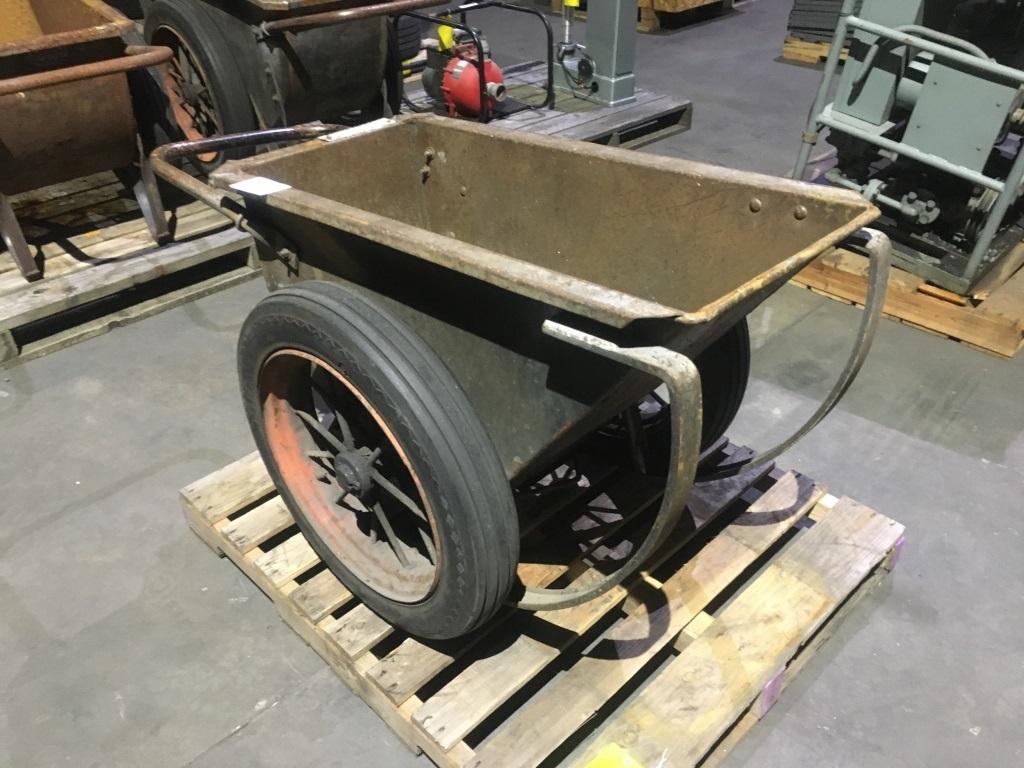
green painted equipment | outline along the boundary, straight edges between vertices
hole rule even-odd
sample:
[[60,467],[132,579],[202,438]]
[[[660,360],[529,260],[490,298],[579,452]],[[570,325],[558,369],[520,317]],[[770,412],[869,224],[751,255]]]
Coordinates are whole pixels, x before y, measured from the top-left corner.
[[[898,265],[950,290],[965,294],[1022,238],[1020,188],[1024,173],[1024,153],[1020,152],[1024,121],[1024,71],[998,64],[974,43],[921,26],[924,0],[845,0],[822,80],[807,123],[793,177],[804,179],[822,129],[829,129],[827,141],[835,147],[835,163],[824,175],[830,183],[860,192],[867,199],[878,204],[885,214],[882,226],[896,242],[894,257]],[[850,54],[841,74],[837,75],[840,51],[850,37]],[[825,103],[836,79],[834,102]]]

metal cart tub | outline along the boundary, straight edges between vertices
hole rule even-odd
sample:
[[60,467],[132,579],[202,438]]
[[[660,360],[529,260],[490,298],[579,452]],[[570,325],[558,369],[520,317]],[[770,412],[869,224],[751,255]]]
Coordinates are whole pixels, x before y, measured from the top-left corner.
[[[239,372],[250,423],[272,476],[310,542],[341,580],[384,617],[423,637],[449,637],[470,631],[512,596],[526,609],[559,609],[591,599],[635,571],[675,527],[694,481],[705,422],[715,419],[723,432],[736,409],[710,408],[716,392],[702,392],[700,356],[742,325],[746,315],[814,257],[853,236],[879,214],[875,207],[847,191],[418,114],[339,131],[319,125],[166,146],[155,152],[157,173],[226,212],[256,237],[272,294],[249,316],[239,342]],[[599,580],[557,589],[525,589],[514,581],[519,536],[512,493],[547,472],[572,445],[631,408],[662,383],[669,389],[666,490],[648,536],[621,568]],[[810,420],[778,448],[721,470],[727,474],[771,459],[819,422],[846,390],[864,359],[883,299],[890,247],[885,236],[867,230],[863,247],[872,258],[872,286],[853,354],[832,391]],[[169,161],[195,152],[304,138],[306,142],[222,167],[207,185],[180,172]],[[398,531],[395,515],[402,511],[419,524]]]
[[128,74],[167,61],[172,55],[170,49],[129,44],[136,31],[131,21],[101,0],[0,0],[0,234],[25,277],[30,280],[42,277],[6,196],[114,168],[133,189],[154,239],[162,241],[169,237],[164,211],[140,143]]

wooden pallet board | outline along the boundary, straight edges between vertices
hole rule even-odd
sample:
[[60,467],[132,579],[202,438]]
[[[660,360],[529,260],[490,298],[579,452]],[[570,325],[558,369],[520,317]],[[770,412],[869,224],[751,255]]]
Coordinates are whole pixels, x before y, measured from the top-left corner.
[[[793,35],[787,35],[784,41],[782,49],[782,58],[786,60],[800,63],[816,65],[825,61],[831,47],[831,42],[803,40]],[[840,61],[845,61],[848,55],[849,48],[843,47],[840,57]]]
[[[734,0],[638,0],[638,17],[637,30],[644,33],[658,33],[662,28],[662,23],[658,14],[678,14],[709,6],[716,6],[724,11],[732,8]],[[553,14],[561,15],[563,10],[563,0],[550,0],[550,9]],[[576,11],[575,17],[582,21],[586,19],[585,3],[584,8]]]
[[724,13],[732,8],[733,0],[638,0],[639,13],[638,30],[645,33],[656,33],[662,30],[666,16],[671,19],[673,24],[679,24],[680,20],[686,18],[682,14],[706,8]]
[[[985,291],[986,298],[982,301],[966,298],[927,283],[923,278],[894,267],[891,273],[884,311],[888,318],[962,342],[1003,357],[1014,357],[1024,344],[1024,269],[1020,269],[997,287]],[[820,257],[793,278],[793,282],[834,299],[862,306],[866,297],[868,263],[866,258],[843,250],[835,250]]]
[[[103,173],[17,196],[12,202],[34,250],[43,258],[44,279],[27,283],[6,251],[0,251],[0,364],[44,354],[240,282],[258,273],[248,265],[249,236],[228,228],[228,220],[199,201],[183,204],[168,213],[175,241],[161,248],[153,241],[133,199],[112,173]],[[195,276],[196,285],[168,279],[170,275]],[[53,323],[53,333],[38,330],[44,323]],[[213,274],[202,268],[206,264],[217,268]]]
[[[683,526],[642,573],[597,600],[576,608],[532,614],[509,608],[469,638],[429,644],[403,634],[367,610],[322,565],[275,494],[258,455],[253,454],[181,490],[185,520],[204,542],[244,572],[275,604],[281,616],[389,726],[414,752],[422,751],[444,768],[482,766],[590,765],[594,756],[630,757],[642,766],[689,766],[714,763],[766,713],[782,691],[855,604],[889,572],[903,544],[903,526],[847,498],[836,498],[805,476],[773,469],[696,487]],[[520,565],[520,578],[538,587],[562,578],[576,585],[594,577],[602,554],[614,553],[629,535],[622,532],[659,498],[660,482],[608,468],[568,486],[542,504],[520,503],[525,552],[532,537],[552,538],[552,525],[564,532],[614,501],[625,525],[593,528],[588,553],[559,566],[550,560]],[[742,450],[730,445],[714,455],[713,462],[735,460]]]

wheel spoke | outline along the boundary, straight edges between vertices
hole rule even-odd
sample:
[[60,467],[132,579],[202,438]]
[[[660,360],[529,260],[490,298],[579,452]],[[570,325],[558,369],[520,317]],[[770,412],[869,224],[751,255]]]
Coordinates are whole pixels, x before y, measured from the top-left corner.
[[338,409],[331,406],[331,399],[321,386],[313,379],[311,379],[313,388],[321,397],[325,405],[331,409],[337,421],[342,434],[342,441],[349,449],[355,449],[353,434],[347,421],[342,415]]
[[381,473],[374,468],[372,475],[374,482],[399,502],[420,519],[426,522],[428,517],[413,500],[392,483]]
[[318,434],[326,440],[339,452],[345,452],[349,449],[317,419],[313,416],[300,409],[295,408],[293,412]]
[[372,504],[372,509],[384,532],[390,546],[401,564],[403,568],[408,568],[410,564],[407,556],[390,523],[379,502]]
[[422,528],[418,528],[422,540],[427,551],[428,558],[432,564],[436,564],[437,560],[436,555],[436,551],[432,537],[427,531]]

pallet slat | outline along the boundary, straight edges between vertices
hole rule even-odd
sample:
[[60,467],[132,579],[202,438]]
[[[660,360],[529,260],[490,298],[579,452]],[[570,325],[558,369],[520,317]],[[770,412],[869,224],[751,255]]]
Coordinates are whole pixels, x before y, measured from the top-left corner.
[[271,494],[276,489],[258,452],[254,451],[246,456],[214,472],[180,491],[186,511],[198,516],[206,524],[211,525],[238,512]]
[[236,520],[228,521],[219,531],[241,552],[244,554],[295,524],[281,497],[275,497],[254,508],[250,513]]
[[359,604],[342,616],[324,626],[324,630],[329,634],[347,658],[355,660],[364,655],[376,644],[392,633],[393,627],[374,613],[363,604]]
[[311,622],[316,623],[345,604],[352,599],[352,595],[329,570],[323,570],[298,587],[292,592],[291,597],[297,606]]
[[303,535],[299,532],[295,534],[282,543],[270,550],[257,555],[254,559],[254,564],[269,580],[275,587],[280,587],[299,576],[319,562],[318,558]]

